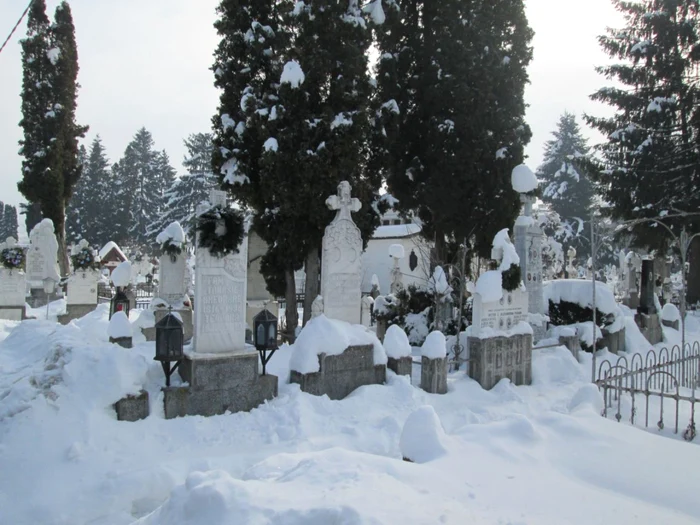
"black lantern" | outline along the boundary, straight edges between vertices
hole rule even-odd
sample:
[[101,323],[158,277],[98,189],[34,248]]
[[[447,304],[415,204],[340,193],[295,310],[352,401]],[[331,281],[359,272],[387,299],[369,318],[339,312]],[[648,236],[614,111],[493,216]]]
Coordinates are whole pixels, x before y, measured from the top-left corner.
[[[154,360],[160,360],[166,377],[166,386],[170,387],[170,378],[172,374],[178,367],[184,357],[184,331],[182,321],[175,315],[171,311],[155,324],[156,335],[156,353]],[[175,362],[175,365],[171,367],[171,362]]]
[[266,367],[267,363],[277,349],[278,321],[277,317],[275,316],[265,308],[253,318],[253,344],[260,353],[263,369],[263,375],[266,375]]
[[117,287],[116,292],[110,303],[110,312],[109,319],[111,319],[115,312],[123,311],[128,319],[130,310],[130,303],[129,299],[124,291],[121,287]]

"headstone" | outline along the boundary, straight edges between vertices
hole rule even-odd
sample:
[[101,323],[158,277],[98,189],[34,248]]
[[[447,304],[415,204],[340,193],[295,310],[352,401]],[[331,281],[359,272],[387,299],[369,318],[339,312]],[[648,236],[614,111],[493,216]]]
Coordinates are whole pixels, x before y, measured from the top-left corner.
[[506,331],[510,330],[519,323],[528,319],[528,293],[518,289],[509,292],[504,290],[500,300],[493,302],[484,302],[480,293],[474,293],[473,304],[472,333],[476,336],[481,335],[484,329],[488,328],[496,331]]
[[354,324],[359,324],[361,320],[361,255],[363,250],[361,234],[351,217],[351,213],[359,211],[361,204],[359,200],[351,197],[351,186],[346,180],[338,185],[338,194],[327,198],[326,205],[333,210],[337,210],[337,214],[325,231],[323,239],[323,246],[321,292],[324,302],[325,315],[330,318],[342,320]]
[[76,272],[69,278],[67,288],[67,305],[89,305],[94,308],[97,303],[97,285],[99,277],[99,273],[95,270],[85,270]]
[[60,280],[57,257],[58,257],[58,243],[55,236],[53,222],[49,219],[44,219],[31,230],[30,237],[30,245],[27,254],[26,269],[27,279],[33,287],[43,287],[43,279],[50,278],[57,282]]
[[374,300],[371,296],[364,296],[362,299],[362,310],[361,321],[364,326],[370,327],[372,323],[372,311]]
[[657,309],[655,305],[654,296],[655,281],[654,274],[654,261],[652,260],[646,259],[642,261],[641,270],[641,281],[640,302],[637,310],[641,313],[648,314],[653,314],[657,313]]
[[159,280],[157,297],[172,305],[176,305],[182,302],[185,297],[187,291],[186,284],[186,255],[183,250],[183,253],[171,255],[165,253],[160,257],[159,268]]
[[8,269],[2,268],[0,271],[0,319],[15,320],[20,321],[25,318],[25,311],[26,277],[24,272],[16,269]]
[[625,299],[625,303],[629,308],[636,309],[639,305],[640,276],[642,260],[640,256],[633,252],[629,252],[626,257],[627,261],[627,267],[626,276],[627,282],[626,286],[627,292],[627,296]]
[[470,361],[468,369],[469,376],[478,382],[485,389],[492,389],[502,378],[508,378],[514,385],[529,385],[532,381],[532,334],[517,334],[510,336],[500,336],[488,338],[469,337],[468,341]]

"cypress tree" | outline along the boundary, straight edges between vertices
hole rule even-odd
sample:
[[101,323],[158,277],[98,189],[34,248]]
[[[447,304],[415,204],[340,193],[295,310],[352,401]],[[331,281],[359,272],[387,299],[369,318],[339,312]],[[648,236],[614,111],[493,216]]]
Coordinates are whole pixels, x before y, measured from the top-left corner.
[[17,207],[7,204],[4,208],[2,224],[3,224],[3,234],[2,239],[4,240],[8,237],[12,236],[15,240],[19,239],[18,232],[18,226]]

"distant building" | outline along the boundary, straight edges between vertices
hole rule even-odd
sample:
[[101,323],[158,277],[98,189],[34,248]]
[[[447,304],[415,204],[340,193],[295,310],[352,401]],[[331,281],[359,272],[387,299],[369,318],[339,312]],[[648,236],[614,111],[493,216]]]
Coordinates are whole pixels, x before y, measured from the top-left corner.
[[110,241],[99,251],[100,263],[103,268],[107,268],[110,274],[120,263],[129,260],[120,248],[114,241]]

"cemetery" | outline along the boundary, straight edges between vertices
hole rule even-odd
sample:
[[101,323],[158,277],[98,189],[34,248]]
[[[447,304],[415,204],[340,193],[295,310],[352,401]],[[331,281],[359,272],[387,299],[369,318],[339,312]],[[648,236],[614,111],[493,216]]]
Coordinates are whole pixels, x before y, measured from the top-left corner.
[[[699,524],[700,405],[700,204],[697,180],[700,128],[700,12],[692,2],[611,2],[626,24],[596,41],[615,62],[597,69],[616,88],[602,87],[590,99],[614,107],[604,118],[585,111],[580,129],[576,114],[563,112],[539,159],[528,146],[545,118],[530,109],[533,49],[572,53],[565,63],[548,63],[546,105],[559,106],[582,84],[567,62],[589,63],[575,54],[578,27],[550,17],[532,30],[527,19],[543,7],[530,2],[452,2],[376,0],[333,2],[210,1],[208,41],[193,2],[131,7],[127,16],[151,28],[147,36],[129,21],[135,39],[105,54],[94,32],[114,36],[122,6],[75,5],[77,28],[68,1],[31,0],[0,49],[19,54],[19,121],[18,178],[0,210],[0,525],[482,525]],[[99,123],[110,143],[124,117],[167,125],[168,140],[204,117],[209,130],[182,139],[176,165],[144,126],[137,131],[118,160],[100,138]],[[92,43],[109,66],[97,111],[76,98],[95,59],[78,63],[78,41]],[[197,90],[200,45],[206,48],[209,95]],[[563,36],[541,47],[535,35],[550,30]]]

